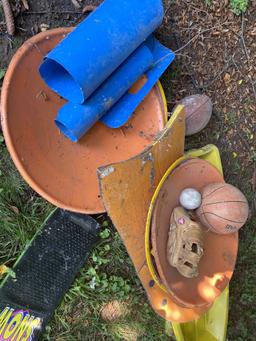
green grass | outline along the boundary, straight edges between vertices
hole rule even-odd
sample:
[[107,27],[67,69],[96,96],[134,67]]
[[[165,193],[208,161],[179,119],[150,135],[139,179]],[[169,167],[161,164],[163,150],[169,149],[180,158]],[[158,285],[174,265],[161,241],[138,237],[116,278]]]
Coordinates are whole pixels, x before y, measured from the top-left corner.
[[0,69],[0,81],[3,79],[6,71],[6,69]]
[[205,3],[207,6],[211,6],[212,2],[212,0],[205,0]]
[[232,10],[236,15],[240,15],[241,13],[245,13],[247,9],[249,4],[249,0],[230,0],[230,6]]
[[[230,0],[230,7],[234,13],[234,14],[239,15],[243,13],[245,13],[248,8],[249,4],[249,0]],[[204,0],[206,5],[209,6],[213,5],[212,4],[212,0]]]
[[[96,248],[65,297],[56,312],[41,341],[49,341],[120,340],[171,340],[165,334],[165,322],[155,314],[149,305],[144,291],[136,275],[135,271],[118,234],[108,220],[104,220],[102,224],[101,242]],[[11,267],[53,208],[29,188],[20,177],[10,159],[2,138],[0,144],[0,263]],[[101,318],[101,310],[105,303],[118,301],[124,312],[120,317],[110,322]]]
[[[127,340],[166,340],[168,339],[164,332],[165,322],[156,316],[147,303],[143,289],[140,284],[130,260],[117,233],[111,228],[103,227],[103,230],[101,242],[95,250],[86,265],[81,271],[72,287],[66,295],[61,305],[55,314],[52,322],[48,328],[42,340]],[[101,310],[104,305],[114,301],[118,301],[124,312],[115,320],[108,322],[101,317]]]
[[33,236],[38,226],[45,218],[53,208],[28,188],[24,182],[17,173],[10,159],[3,142],[0,145],[0,225],[0,264],[11,264],[16,257],[24,248],[26,244]]
[[[164,332],[164,322],[154,314],[146,302],[144,292],[136,276],[135,272],[127,254],[126,253],[118,235],[115,231],[111,230],[108,238],[103,240],[93,253],[85,268],[83,269],[70,290],[66,295],[60,307],[56,312],[54,318],[45,335],[43,340],[122,340],[155,340],[160,336],[159,340],[166,340],[168,339]],[[117,319],[110,322],[104,320],[101,316],[100,312],[105,303],[118,301],[125,312]]]

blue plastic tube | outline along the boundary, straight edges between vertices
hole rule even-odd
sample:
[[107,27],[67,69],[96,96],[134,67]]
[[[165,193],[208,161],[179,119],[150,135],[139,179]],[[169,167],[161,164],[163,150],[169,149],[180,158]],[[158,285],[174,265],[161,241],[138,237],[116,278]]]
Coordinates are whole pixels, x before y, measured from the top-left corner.
[[138,92],[134,94],[127,91],[121,99],[114,105],[110,109],[100,120],[104,124],[111,128],[118,128],[125,124],[130,118],[132,114],[140,103],[146,96],[162,75],[175,58],[175,54],[170,50],[161,44],[156,38],[150,37],[147,42],[150,48],[153,55],[154,62],[153,67],[145,72],[146,82]]
[[128,57],[135,49],[139,47],[154,30],[161,24],[163,17],[163,9],[162,0],[105,0],[100,6],[56,47],[47,56],[39,69],[41,76],[48,85],[53,90],[61,96],[71,102],[78,103],[83,103]]
[[74,142],[76,142],[108,111],[147,70],[153,66],[153,55],[151,51],[144,42],[143,43],[100,87],[94,93],[83,105],[73,103],[69,102],[61,108],[55,121],[56,124],[63,134]]

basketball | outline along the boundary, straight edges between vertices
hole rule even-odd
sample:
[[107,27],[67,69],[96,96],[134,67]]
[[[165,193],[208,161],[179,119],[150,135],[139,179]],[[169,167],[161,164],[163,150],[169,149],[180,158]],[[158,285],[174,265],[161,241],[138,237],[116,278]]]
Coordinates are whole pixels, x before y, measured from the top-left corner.
[[248,217],[249,209],[247,200],[241,191],[232,185],[223,183],[213,183],[203,188],[201,192],[202,198],[201,206],[197,209],[196,213],[199,219],[204,226],[214,232],[220,234],[227,234],[236,232],[244,225]]
[[186,121],[186,136],[190,136],[201,131],[203,129],[204,129],[209,122],[212,114],[212,104],[211,100],[208,96],[204,95],[197,94],[197,95],[188,96],[181,100],[178,104],[184,105],[185,109]]

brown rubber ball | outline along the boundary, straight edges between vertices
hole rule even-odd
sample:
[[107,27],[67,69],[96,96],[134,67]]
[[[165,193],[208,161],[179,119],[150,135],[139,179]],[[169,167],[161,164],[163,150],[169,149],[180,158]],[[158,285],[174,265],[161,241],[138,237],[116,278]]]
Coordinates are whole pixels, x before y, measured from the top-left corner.
[[197,133],[204,129],[209,122],[212,115],[212,102],[210,98],[205,95],[198,94],[186,97],[179,102],[178,104],[184,105],[185,109],[186,121],[186,137]]
[[223,183],[213,183],[204,187],[201,193],[202,197],[202,201],[201,206],[197,209],[196,213],[199,219],[204,226],[214,232],[220,234],[227,234],[236,232],[244,225],[248,217],[249,209],[247,200],[241,191],[232,185]]

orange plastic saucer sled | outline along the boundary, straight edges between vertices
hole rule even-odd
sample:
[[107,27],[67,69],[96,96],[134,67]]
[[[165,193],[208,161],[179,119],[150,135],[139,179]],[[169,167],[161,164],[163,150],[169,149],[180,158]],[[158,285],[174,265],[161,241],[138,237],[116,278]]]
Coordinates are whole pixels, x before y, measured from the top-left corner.
[[[161,85],[158,83],[138,108],[128,123],[120,129],[111,129],[99,122],[77,143],[72,143],[59,132],[54,123],[54,119],[64,100],[50,90],[44,83],[39,74],[38,69],[45,55],[62,39],[73,29],[67,28],[59,28],[38,34],[25,42],[15,55],[10,64],[3,83],[1,99],[2,126],[7,146],[17,169],[32,188],[48,201],[61,208],[77,212],[91,214],[105,212],[100,196],[96,169],[103,165],[128,159],[144,150],[152,141],[155,135],[166,125],[166,106]],[[143,83],[143,79],[131,89],[132,93],[137,92]]]
[[[158,196],[168,179],[174,179],[178,167],[189,158],[198,158],[207,160],[212,166],[212,170],[218,180],[223,182],[220,158],[216,147],[210,146],[184,156],[185,115],[183,106],[177,107],[170,120],[166,125],[166,104],[160,83],[155,87],[136,111],[126,126],[120,129],[112,130],[98,122],[76,145],[61,135],[54,124],[54,117],[64,101],[48,89],[38,75],[38,67],[45,56],[71,29],[55,29],[35,36],[26,42],[15,55],[6,74],[2,90],[1,106],[3,131],[8,149],[18,170],[31,187],[50,202],[59,207],[72,211],[91,214],[107,211],[120,234],[132,260],[154,310],[168,321],[172,321],[177,340],[200,341],[225,340],[228,308],[228,282],[232,275],[237,249],[237,234],[227,238],[226,246],[227,260],[219,269],[220,275],[215,278],[213,273],[205,273],[206,278],[202,278],[202,287],[194,299],[190,293],[186,296],[177,284],[180,280],[174,272],[169,273],[164,266],[164,258],[160,252],[162,240],[156,237],[156,226],[151,225],[152,217],[159,207]],[[176,196],[170,195],[171,205],[175,204]],[[172,180],[169,187],[177,191]],[[167,226],[159,220],[161,229]],[[139,82],[132,91],[141,86]],[[227,244],[230,237],[230,247]],[[193,285],[193,290],[199,285]]]

